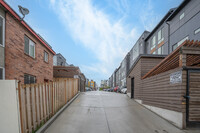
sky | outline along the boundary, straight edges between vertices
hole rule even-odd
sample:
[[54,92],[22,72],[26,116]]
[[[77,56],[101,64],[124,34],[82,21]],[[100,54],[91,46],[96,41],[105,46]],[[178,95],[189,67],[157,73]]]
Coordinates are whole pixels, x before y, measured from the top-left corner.
[[5,0],[19,15],[18,6],[19,5],[29,9],[30,13],[26,16],[24,20],[52,46],[53,50],[57,53],[61,53],[66,59],[68,63],[79,67],[81,71],[88,79],[92,79],[99,84],[101,80],[108,79],[120,64],[126,55],[134,45],[141,34],[146,30],[151,31],[171,8],[177,7],[183,0]]

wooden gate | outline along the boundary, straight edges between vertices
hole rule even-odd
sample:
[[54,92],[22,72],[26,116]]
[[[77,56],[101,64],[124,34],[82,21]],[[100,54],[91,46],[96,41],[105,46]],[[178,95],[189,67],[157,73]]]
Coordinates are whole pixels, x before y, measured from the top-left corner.
[[186,116],[187,126],[196,124],[200,124],[200,70],[188,70],[187,89],[186,99],[187,103],[186,110]]

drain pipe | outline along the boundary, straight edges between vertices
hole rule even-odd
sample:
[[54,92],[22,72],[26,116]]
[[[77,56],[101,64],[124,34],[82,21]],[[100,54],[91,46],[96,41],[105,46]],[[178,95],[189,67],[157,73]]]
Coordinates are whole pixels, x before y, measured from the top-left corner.
[[168,26],[168,56],[170,53],[170,24],[168,20],[166,23]]

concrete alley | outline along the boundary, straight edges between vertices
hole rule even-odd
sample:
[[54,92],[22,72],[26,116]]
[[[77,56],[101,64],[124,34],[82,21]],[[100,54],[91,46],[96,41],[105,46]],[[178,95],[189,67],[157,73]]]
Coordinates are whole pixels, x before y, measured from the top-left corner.
[[128,98],[127,95],[115,93],[95,91],[93,92],[87,92],[81,93],[75,101],[67,108],[64,111],[51,125],[45,132],[48,133],[182,133],[189,132],[193,133],[198,131],[181,130],[177,128],[168,122],[137,103],[133,100]]

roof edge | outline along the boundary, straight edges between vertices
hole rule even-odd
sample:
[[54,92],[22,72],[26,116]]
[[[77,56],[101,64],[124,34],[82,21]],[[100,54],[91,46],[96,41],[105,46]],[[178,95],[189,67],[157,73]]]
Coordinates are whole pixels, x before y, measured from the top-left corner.
[[173,19],[178,13],[178,12],[186,6],[191,0],[184,0],[175,10],[167,19],[167,21],[169,21]]
[[172,12],[174,12],[176,8],[171,8],[166,14],[155,27],[145,39],[146,42],[151,36],[151,35],[155,33],[155,32],[162,24],[163,23],[167,20],[170,15],[174,13]]
[[164,58],[168,55],[160,55],[146,54],[140,54],[136,59],[132,66],[128,72],[126,77],[128,78],[129,75],[133,69],[140,59],[141,58]]

